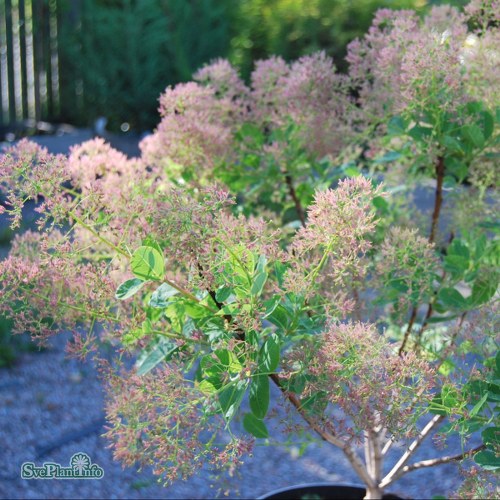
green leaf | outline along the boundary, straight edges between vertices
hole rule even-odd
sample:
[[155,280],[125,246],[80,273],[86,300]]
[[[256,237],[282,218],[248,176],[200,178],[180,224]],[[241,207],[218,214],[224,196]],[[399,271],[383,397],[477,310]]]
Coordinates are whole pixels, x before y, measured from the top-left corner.
[[468,167],[466,163],[454,157],[447,157],[445,160],[445,165],[447,174],[452,174],[455,179],[461,182],[467,177],[468,173]]
[[446,271],[451,273],[454,278],[459,278],[468,270],[469,266],[469,261],[464,257],[460,255],[452,255],[454,254],[445,256],[444,261],[444,266]]
[[267,259],[265,255],[260,255],[257,261],[256,266],[256,273],[261,273],[265,272],[267,263]]
[[165,273],[165,269],[164,258],[158,250],[154,248],[145,246],[141,246],[133,253],[131,260],[131,268],[134,275],[144,280],[153,280],[158,281],[162,280]]
[[240,373],[243,369],[243,367],[235,353],[227,349],[221,349],[214,351],[217,357],[225,368],[230,374],[235,374]]
[[260,255],[257,261],[253,278],[251,289],[251,294],[259,297],[267,280],[268,276],[266,269],[267,259],[264,255]]
[[460,256],[467,260],[471,259],[470,258],[470,253],[469,248],[466,243],[459,239],[460,238],[455,238],[450,245],[447,251],[447,255],[453,255]]
[[488,393],[485,393],[478,403],[476,403],[476,404],[471,411],[470,414],[471,417],[475,417],[479,412],[486,402],[488,398]]
[[232,288],[228,287],[220,287],[216,292],[216,300],[221,304],[227,300],[233,292]]
[[407,122],[403,118],[403,117],[398,115],[391,118],[388,124],[387,130],[389,135],[401,135],[405,133],[407,126]]
[[167,300],[179,293],[178,290],[166,283],[162,283],[153,293],[149,302],[149,305],[154,308],[160,308],[162,309],[168,307],[171,301]]
[[499,446],[500,444],[500,427],[489,427],[485,429],[484,429],[481,434],[483,442],[485,445],[490,446],[488,445]]
[[270,390],[269,377],[266,375],[257,375],[252,378],[250,386],[249,397],[249,404],[254,416],[260,419],[264,418],[266,415],[268,410],[270,397]]
[[344,172],[345,176],[352,178],[355,177],[362,175],[359,169],[355,166],[349,166],[344,169]]
[[276,326],[280,327],[285,331],[288,326],[288,314],[286,310],[282,304],[277,304],[271,314],[266,315],[266,320],[267,319]]
[[270,335],[261,347],[259,355],[259,371],[265,373],[273,373],[278,366],[280,359],[280,351],[279,338],[275,335]]
[[167,340],[161,339],[149,352],[145,352],[137,361],[136,366],[138,375],[143,375],[147,373],[162,361],[170,359],[173,354],[179,349],[177,345]]
[[384,213],[387,213],[389,208],[389,204],[385,198],[381,196],[378,196],[373,198],[372,202],[375,207],[380,210]]
[[202,380],[198,385],[198,389],[203,393],[209,395],[215,393],[217,389],[216,388],[210,381],[206,380]]
[[500,221],[494,220],[487,220],[480,222],[478,225],[478,227],[486,229],[493,232],[498,233],[500,232]]
[[424,141],[431,136],[433,131],[432,127],[424,127],[419,125],[415,125],[410,131],[409,129],[408,135],[409,135],[413,138],[418,141]]
[[237,133],[237,137],[240,141],[245,138],[251,138],[253,142],[257,145],[261,145],[265,143],[265,138],[261,128],[251,123],[244,123],[241,127]]
[[480,112],[481,120],[479,123],[479,127],[480,126],[483,132],[484,136],[486,140],[490,138],[493,132],[494,128],[494,119],[490,112],[484,111]]
[[488,470],[496,470],[500,468],[500,456],[496,455],[494,451],[488,450],[483,450],[474,455],[474,461],[485,469]]
[[281,262],[275,262],[274,267],[274,271],[275,271],[279,286],[283,288],[284,280],[287,270],[287,266]]
[[442,304],[446,307],[453,310],[464,310],[467,306],[467,302],[465,298],[461,295],[459,291],[454,288],[443,288],[438,292],[438,297]]
[[494,295],[498,287],[498,277],[495,272],[488,274],[484,273],[477,277],[473,285],[472,289],[472,293],[469,299],[470,305],[472,307],[476,307],[483,304],[487,303]]
[[219,402],[224,416],[227,421],[230,421],[234,416],[240,406],[248,384],[248,380],[239,380],[236,382],[232,382],[219,393]]
[[476,115],[482,111],[484,107],[482,103],[479,101],[471,101],[466,104],[465,109],[468,115]]
[[243,425],[246,431],[253,435],[254,437],[259,438],[267,438],[269,435],[267,428],[263,421],[257,418],[251,413],[246,413],[243,419]]
[[154,238],[150,236],[147,236],[146,238],[142,240],[142,246],[144,246],[156,249],[161,255],[162,251],[162,248]]
[[458,392],[453,386],[449,386],[445,385],[442,389],[441,396],[443,405],[450,409],[452,409],[456,407],[458,403]]
[[254,278],[251,289],[251,294],[255,296],[260,296],[261,293],[267,280],[268,275],[265,271],[257,274]]
[[137,278],[132,278],[120,284],[115,293],[115,298],[120,300],[124,300],[134,295],[138,291],[142,288],[145,283],[145,281],[141,279]]
[[449,136],[445,136],[443,140],[443,144],[446,148],[446,149],[452,153],[463,155],[464,151],[462,144],[454,137]]
[[287,389],[292,392],[296,393],[297,394],[301,394],[305,388],[307,381],[307,377],[303,374],[295,374],[288,382]]
[[438,368],[439,373],[445,376],[447,376],[454,371],[455,367],[455,365],[451,360],[447,359],[440,364],[439,369]]
[[462,127],[461,131],[464,138],[470,144],[475,147],[480,149],[483,148],[485,142],[485,138],[483,133],[481,129],[475,123],[470,125],[466,125]]
[[263,318],[265,319],[272,314],[281,301],[281,297],[277,295],[276,295],[271,298],[263,302],[266,308],[265,316],[264,314]]
[[488,384],[488,401],[491,402],[499,403],[500,401],[500,386],[499,384],[492,381],[491,380]]

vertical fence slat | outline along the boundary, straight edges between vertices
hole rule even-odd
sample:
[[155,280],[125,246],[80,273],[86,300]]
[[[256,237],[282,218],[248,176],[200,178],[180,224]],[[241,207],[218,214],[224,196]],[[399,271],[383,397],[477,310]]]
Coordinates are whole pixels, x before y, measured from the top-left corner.
[[60,111],[59,80],[59,75],[58,32],[57,14],[58,6],[57,0],[49,0],[49,21],[50,43],[50,54],[51,76],[51,84],[53,104],[53,117],[59,117]]
[[26,59],[27,81],[28,99],[29,117],[35,119],[37,118],[36,111],[35,81],[34,54],[33,16],[33,0],[25,0],[26,36]]
[[6,50],[5,40],[5,20],[6,16],[5,9],[5,2],[0,0],[0,125],[8,123],[8,119],[6,115],[8,112],[8,102],[6,102],[6,96],[7,94],[5,86],[7,80],[5,75],[6,65],[5,55],[4,50]]
[[34,82],[35,104],[35,120],[41,120],[43,111],[42,86],[42,80],[41,76],[43,72],[43,36],[40,27],[43,14],[43,9],[42,0],[34,0],[32,5],[33,13],[33,41],[34,63]]
[[13,57],[13,66],[14,88],[16,119],[18,121],[22,121],[24,117],[23,102],[23,91],[22,87],[23,85],[22,72],[21,41],[20,27],[21,27],[19,12],[19,4],[25,0],[12,0],[12,35]]
[[48,4],[45,0],[42,4],[43,12],[43,17],[41,21],[41,25],[43,41],[43,54],[45,74],[44,75],[44,83],[46,95],[46,103],[45,112],[42,119],[47,120],[53,115],[53,103],[52,80],[51,50],[50,23],[50,13]]
[[26,41],[26,17],[25,0],[19,0],[19,21],[20,57],[21,85],[22,100],[23,118],[26,119],[30,117],[29,111],[28,100],[27,64]]
[[76,44],[68,51],[63,45],[65,36],[73,30],[77,40],[82,29],[82,19],[87,0],[0,0],[0,124],[13,124],[19,121],[30,119],[56,121],[62,120],[73,121],[80,113],[84,98],[83,78],[79,55],[85,48]]
[[9,120],[12,124],[16,122],[15,95],[13,52],[12,5],[11,0],[5,0],[5,7],[6,11],[5,15],[6,25],[6,42],[8,77],[8,94]]

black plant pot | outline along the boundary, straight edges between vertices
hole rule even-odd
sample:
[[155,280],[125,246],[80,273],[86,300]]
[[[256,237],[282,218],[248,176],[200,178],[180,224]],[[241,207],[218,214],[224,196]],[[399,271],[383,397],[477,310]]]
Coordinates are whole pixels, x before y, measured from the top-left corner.
[[[365,487],[345,485],[323,484],[304,484],[291,487],[280,489],[259,497],[259,500],[362,500],[366,493]],[[402,498],[393,494],[388,493],[383,495],[383,500],[399,500]]]

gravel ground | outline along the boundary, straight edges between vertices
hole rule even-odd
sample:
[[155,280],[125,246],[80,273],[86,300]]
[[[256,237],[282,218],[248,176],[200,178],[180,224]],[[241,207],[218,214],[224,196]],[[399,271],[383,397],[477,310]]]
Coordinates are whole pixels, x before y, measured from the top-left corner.
[[[65,339],[60,337],[52,340],[49,348],[41,352],[22,354],[12,369],[0,369],[0,498],[103,498],[164,498],[169,499],[230,497],[253,498],[278,488],[306,482],[330,482],[347,484],[360,483],[340,451],[327,446],[313,445],[299,458],[297,450],[288,451],[278,447],[258,447],[251,458],[246,459],[244,467],[233,477],[213,478],[206,470],[185,482],[179,482],[168,488],[163,488],[149,470],[138,472],[132,468],[123,469],[120,464],[114,462],[106,440],[102,437],[104,421],[102,387],[92,366],[68,358],[64,353]],[[71,456],[78,452],[84,452],[106,472],[101,480],[24,480],[19,477],[22,462],[31,461],[40,466],[43,462],[53,462],[67,466]],[[412,473],[403,477],[390,490],[408,498],[430,498],[434,495],[451,493],[459,485],[460,479],[455,465],[447,465]],[[87,139],[86,132],[63,138],[44,138],[39,141],[53,152],[65,152],[71,144]],[[415,458],[419,459],[437,456],[431,441],[427,440]],[[136,142],[122,148],[127,153],[133,155],[138,147]],[[395,445],[388,462],[394,462],[402,449]],[[458,445],[445,451],[453,454],[460,450]]]
[[[254,498],[277,488],[307,482],[360,483],[339,451],[327,446],[311,445],[305,454],[298,458],[296,450],[287,451],[277,447],[258,447],[235,477],[213,478],[207,470],[186,481],[180,481],[168,488],[163,488],[149,471],[138,472],[132,468],[123,468],[113,460],[107,442],[103,437],[103,396],[100,383],[92,366],[67,357],[64,350],[65,338],[53,338],[49,348],[40,352],[22,354],[13,369],[0,369],[0,498],[103,498],[201,498],[230,497]],[[77,452],[84,452],[106,472],[100,480],[24,480],[19,477],[22,462],[31,461],[40,466],[43,462],[53,462],[67,466],[71,456]],[[430,499],[433,495],[449,493],[459,485],[459,477],[455,466],[448,465],[409,474],[393,485],[390,490],[406,497]],[[431,441],[423,445],[418,458],[437,456]]]

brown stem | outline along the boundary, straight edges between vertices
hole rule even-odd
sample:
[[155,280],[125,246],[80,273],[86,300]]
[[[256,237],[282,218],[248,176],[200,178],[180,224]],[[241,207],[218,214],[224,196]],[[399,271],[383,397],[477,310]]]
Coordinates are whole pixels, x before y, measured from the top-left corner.
[[[322,428],[314,418],[309,415],[303,408],[300,399],[294,394],[288,391],[282,384],[277,373],[272,373],[268,376],[275,384],[286,398],[296,409],[299,414],[316,433],[325,441],[341,449],[359,476],[367,486],[367,491],[377,489],[377,485],[374,479],[372,478],[352,447],[346,442],[336,436],[331,432]],[[245,331],[241,328],[237,326],[235,333],[239,340],[245,341]],[[222,309],[223,304],[217,301],[215,292],[212,290],[207,291],[214,301],[218,309]],[[224,319],[230,323],[234,323],[234,318],[230,315],[224,315]],[[202,273],[202,269],[199,265],[199,272]],[[382,497],[372,497],[376,499]]]
[[269,374],[269,376],[282,393],[295,408],[301,416],[322,439],[342,449],[346,447],[346,443],[318,425],[316,421],[305,412],[302,406],[300,399],[294,394],[286,390],[276,373]]
[[[428,241],[432,244],[434,242],[438,226],[443,200],[443,183],[445,171],[444,158],[445,157],[439,156],[435,167],[436,177],[436,185],[434,207],[432,217],[431,229]],[[417,315],[417,307],[413,305],[413,307],[409,323],[401,346],[399,350],[399,355],[401,356],[410,334]],[[433,311],[432,304],[429,304],[424,323],[419,332],[419,339],[423,331],[426,326],[426,323],[432,314]],[[454,236],[452,232],[451,240]]]
[[431,229],[429,237],[429,242],[434,242],[437,230],[440,213],[443,200],[443,183],[445,170],[444,159],[441,155],[437,161],[435,169],[437,182],[436,186],[434,208],[432,216],[432,220]]
[[286,170],[282,170],[284,174],[289,193],[293,201],[300,221],[303,227],[307,226],[306,225],[306,218],[304,210],[300,201],[297,196],[293,183],[291,175]]
[[401,356],[404,351],[407,342],[416,319],[417,313],[417,306],[413,305],[412,310],[407,329],[404,336],[403,341],[398,352],[398,355]]
[[354,449],[345,442],[330,432],[318,425],[315,419],[308,415],[303,408],[299,398],[294,394],[288,391],[283,386],[277,374],[274,373],[269,375],[270,378],[288,400],[296,409],[299,414],[323,440],[341,449],[353,467],[368,488],[366,489],[376,489],[377,485],[375,481],[371,476],[357,455]]
[[[427,311],[424,320],[420,329],[417,336],[418,338],[417,343],[420,348],[422,336],[424,332],[428,326],[429,320],[434,312],[433,305],[437,297],[437,293],[432,300],[429,302]],[[452,231],[449,238],[447,248],[452,242],[455,237],[454,231]],[[443,282],[447,273],[444,269],[441,274],[441,282]]]

